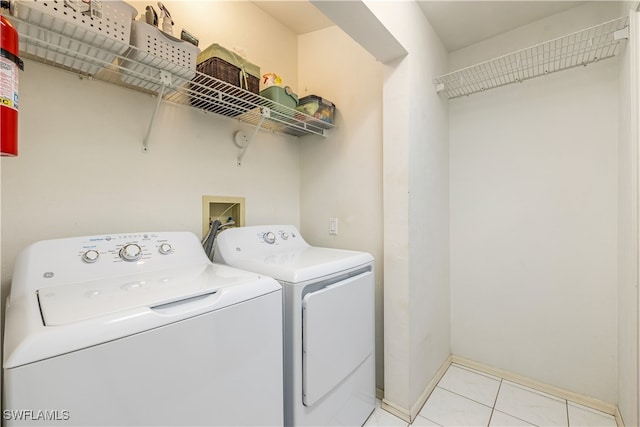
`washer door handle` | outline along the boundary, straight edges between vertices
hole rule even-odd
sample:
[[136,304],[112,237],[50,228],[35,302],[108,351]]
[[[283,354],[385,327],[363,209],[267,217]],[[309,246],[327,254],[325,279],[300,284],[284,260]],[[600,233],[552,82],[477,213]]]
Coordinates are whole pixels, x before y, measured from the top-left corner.
[[190,311],[196,310],[211,303],[210,298],[215,295],[216,295],[215,299],[218,299],[217,291],[211,292],[166,303],[150,307],[151,310],[159,314],[166,316],[180,315]]

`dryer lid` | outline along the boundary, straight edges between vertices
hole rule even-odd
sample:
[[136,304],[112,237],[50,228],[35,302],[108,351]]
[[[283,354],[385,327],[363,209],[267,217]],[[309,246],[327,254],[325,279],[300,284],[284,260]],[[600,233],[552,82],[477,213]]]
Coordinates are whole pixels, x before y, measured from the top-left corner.
[[373,261],[373,257],[369,253],[355,251],[311,246],[306,242],[295,227],[291,225],[264,225],[227,229],[219,234],[216,239],[216,248],[214,254],[214,261],[227,264],[233,267],[272,277],[282,282],[299,283],[318,279],[328,275],[357,268]]
[[272,277],[280,281],[291,283],[300,283],[312,280],[316,280],[328,275],[357,268],[372,262],[373,258],[369,253],[328,248],[314,247],[307,247],[299,250],[277,252],[265,255],[255,254],[247,258],[236,258],[232,266],[237,268]]

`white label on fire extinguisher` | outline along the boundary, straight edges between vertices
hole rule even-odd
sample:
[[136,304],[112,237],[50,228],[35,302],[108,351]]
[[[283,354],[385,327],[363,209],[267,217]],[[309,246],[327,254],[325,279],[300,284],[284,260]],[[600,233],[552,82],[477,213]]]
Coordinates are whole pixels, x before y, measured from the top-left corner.
[[18,66],[12,61],[4,57],[0,57],[0,105],[18,110]]

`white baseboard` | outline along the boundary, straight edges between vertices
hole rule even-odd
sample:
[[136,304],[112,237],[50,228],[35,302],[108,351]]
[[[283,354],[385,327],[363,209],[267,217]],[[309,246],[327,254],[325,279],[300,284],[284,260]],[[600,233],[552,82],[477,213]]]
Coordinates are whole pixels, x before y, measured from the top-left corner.
[[615,410],[615,414],[614,414],[616,421],[618,427],[625,427],[625,425],[621,414],[618,407],[616,406]]
[[385,410],[411,424],[415,419],[440,380],[452,362],[452,358],[450,355],[441,366],[431,381],[427,385],[416,401],[410,409],[405,408],[395,404],[383,398],[381,406]]
[[412,422],[411,418],[407,410],[404,408],[397,406],[383,398],[381,404],[381,408],[395,416],[399,418],[408,423]]
[[382,388],[376,387],[376,398],[382,400],[384,397],[384,390]]
[[451,362],[492,375],[544,392],[606,413],[615,416],[620,426],[622,425],[617,406],[607,402],[544,383],[511,372],[496,368],[468,359],[453,355]]
[[384,390],[376,389],[376,395],[382,400],[381,407],[395,416],[409,423],[413,422],[442,377],[446,372],[449,366],[453,363],[473,369],[487,374],[503,378],[509,381],[586,406],[614,416],[619,427],[625,427],[621,415],[617,406],[607,402],[534,380],[527,377],[487,365],[455,355],[450,355],[442,365],[411,408],[405,408],[384,398]]

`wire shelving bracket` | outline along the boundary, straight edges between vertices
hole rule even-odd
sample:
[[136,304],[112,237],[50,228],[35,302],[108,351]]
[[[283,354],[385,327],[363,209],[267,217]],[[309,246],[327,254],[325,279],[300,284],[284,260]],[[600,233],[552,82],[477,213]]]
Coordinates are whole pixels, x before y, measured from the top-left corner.
[[561,37],[446,74],[433,80],[436,92],[445,94],[449,99],[460,97],[518,82],[579,66],[585,66],[591,63],[613,57],[617,54],[620,42],[629,37],[629,17],[625,16]]
[[143,152],[147,153],[149,149],[148,146],[149,137],[156,117],[166,88],[171,85],[171,74],[165,71],[160,71],[161,80],[161,84],[160,89],[158,93],[156,102],[154,110],[151,118],[149,124],[146,134],[143,140]]
[[237,161],[237,166],[240,167],[242,163],[242,160],[248,148],[248,147],[255,137],[257,133],[261,127],[265,119],[269,118],[271,115],[271,110],[267,107],[261,107],[261,117],[255,128],[255,129],[251,137],[247,139],[245,134],[240,136],[245,138],[245,142],[241,144],[241,150],[238,156]]

